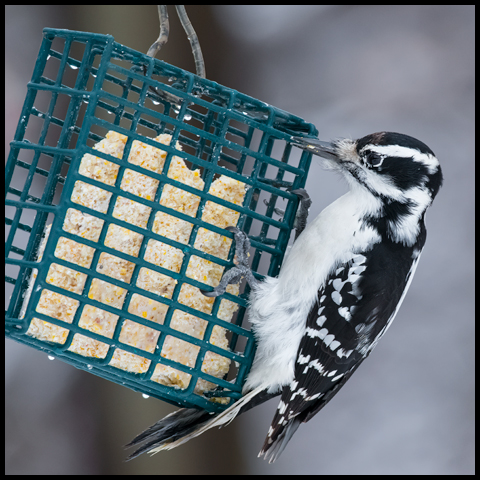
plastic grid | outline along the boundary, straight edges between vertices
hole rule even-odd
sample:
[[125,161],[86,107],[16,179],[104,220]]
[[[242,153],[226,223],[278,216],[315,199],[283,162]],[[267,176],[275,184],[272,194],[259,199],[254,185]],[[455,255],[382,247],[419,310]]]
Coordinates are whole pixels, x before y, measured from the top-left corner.
[[[253,359],[255,348],[253,336],[244,317],[248,289],[238,297],[227,293],[216,299],[210,315],[177,302],[183,283],[205,289],[205,284],[184,276],[192,254],[229,268],[233,265],[234,247],[226,261],[193,248],[198,228],[206,228],[232,239],[232,233],[201,221],[201,213],[207,201],[211,201],[240,212],[239,227],[249,234],[254,254],[250,257],[252,270],[260,277],[260,270],[273,277],[278,273],[293,225],[298,199],[286,190],[304,187],[312,155],[289,144],[290,135],[317,135],[315,127],[299,118],[264,103],[118,44],[112,36],[45,28],[43,40],[9,156],[5,171],[6,203],[6,292],[5,333],[7,337],[41,350],[72,365],[133,389],[180,406],[199,407],[216,412],[226,407],[192,391],[199,377],[218,385],[216,396],[237,399]],[[145,174],[145,169],[127,162],[132,141],[137,140],[159,147],[152,137],[167,132],[173,137],[169,146],[160,145],[168,154],[163,171],[167,172],[173,154],[181,157],[193,168],[199,168],[206,186],[202,192],[162,174],[148,172],[149,176],[159,181],[156,197],[150,201],[119,189],[125,168]],[[146,262],[142,257],[149,239],[156,239],[182,250],[184,259],[181,271],[177,274]],[[75,299],[79,303],[71,324],[35,311],[43,288]],[[104,220],[99,242],[83,239],[61,229],[69,207]],[[154,214],[163,211],[194,224],[188,246],[151,232]],[[158,203],[163,186],[168,183],[202,198],[195,218],[164,207]],[[79,327],[78,322],[84,305],[92,305],[119,316],[112,339]],[[112,193],[108,209],[104,214],[73,203],[70,196],[78,179]],[[107,185],[81,175],[77,168],[87,152],[119,165],[116,185]],[[160,332],[156,352],[151,353],[120,342],[120,332],[127,319]],[[143,235],[141,253],[135,258],[104,245],[106,231],[112,223]],[[118,195],[148,206],[152,210],[147,228],[140,228],[113,217],[112,212]],[[163,358],[158,353],[168,334],[200,347],[194,368]],[[53,255],[60,236],[96,249],[90,269],[74,265]],[[135,285],[142,266],[172,277],[178,282],[171,298],[159,297]],[[235,205],[208,194],[209,186],[221,173],[248,185],[243,205]],[[102,251],[135,263],[135,268],[129,285],[104,275],[94,268]],[[46,276],[52,262],[85,274],[87,279],[82,293],[73,293],[48,283]],[[133,294],[139,294],[169,306],[164,323],[158,324],[129,313],[128,306]],[[123,308],[115,308],[88,298],[89,287],[95,277],[127,290]],[[174,309],[180,309],[208,322],[203,339],[197,339],[171,328],[170,323]],[[64,344],[42,341],[25,334],[33,317],[70,330]],[[162,385],[149,380],[157,362],[192,375],[188,387],[182,390]],[[67,351],[77,332],[110,345],[104,359],[86,357]],[[142,374],[127,372],[108,365],[117,347],[151,361],[148,371]],[[110,129],[128,136],[123,157],[119,159],[92,149],[93,144],[102,139]],[[229,376],[221,380],[201,371],[202,361],[209,350],[232,360]],[[230,324],[216,316],[222,297],[236,303],[241,307]],[[215,324],[227,329],[231,350],[224,350],[208,342]],[[46,225],[52,223],[42,260],[38,261],[38,250]],[[26,306],[24,300],[34,267],[38,272]],[[283,218],[275,218],[275,206],[286,210]],[[182,151],[175,149],[177,139],[182,146]]]

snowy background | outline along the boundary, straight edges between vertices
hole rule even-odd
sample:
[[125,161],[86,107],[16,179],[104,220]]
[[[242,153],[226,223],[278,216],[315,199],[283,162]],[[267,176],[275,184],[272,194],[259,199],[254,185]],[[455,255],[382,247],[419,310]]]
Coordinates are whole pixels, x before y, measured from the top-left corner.
[[[141,395],[57,361],[49,361],[45,354],[6,340],[6,473],[11,475],[40,474],[342,474],[457,475],[474,473],[474,59],[474,6],[188,6],[188,13],[203,48],[208,78],[300,116],[317,126],[322,140],[349,136],[356,138],[380,130],[398,131],[417,137],[431,147],[441,162],[446,181],[427,217],[428,240],[415,279],[394,324],[374,352],[331,403],[311,421],[300,428],[278,461],[273,466],[257,458],[277,404],[275,399],[244,415],[227,428],[212,431],[178,449],[126,463],[122,444],[175,408],[156,399],[143,399]],[[159,35],[156,6],[11,6],[6,6],[5,65],[5,152],[7,156],[45,26],[112,34],[118,42],[144,52]],[[345,183],[314,160],[306,186],[313,200],[311,218],[347,190]],[[158,58],[191,71],[194,67],[188,42],[171,6],[170,11],[171,39]]]

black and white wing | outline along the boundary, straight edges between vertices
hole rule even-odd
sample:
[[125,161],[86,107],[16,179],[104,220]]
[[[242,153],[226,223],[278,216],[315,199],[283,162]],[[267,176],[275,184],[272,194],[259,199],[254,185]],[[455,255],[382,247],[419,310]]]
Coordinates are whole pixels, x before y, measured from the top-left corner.
[[261,452],[271,463],[281,453],[300,424],[309,420],[329,402],[368,355],[391,323],[400,305],[415,270],[424,241],[423,237],[420,242],[410,248],[391,242],[379,242],[369,251],[353,255],[349,262],[338,266],[331,272],[324,285],[319,291],[317,300],[307,317],[305,333],[299,345],[293,382],[283,389],[282,396]]

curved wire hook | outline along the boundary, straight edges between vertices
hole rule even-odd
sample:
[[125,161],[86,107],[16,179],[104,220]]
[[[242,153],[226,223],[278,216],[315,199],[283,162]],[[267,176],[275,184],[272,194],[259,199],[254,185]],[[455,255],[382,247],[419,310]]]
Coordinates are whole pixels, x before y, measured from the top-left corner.
[[[197,35],[189,19],[184,5],[175,5],[175,7],[181,23],[186,33],[190,43],[195,62],[196,70],[197,75],[203,78],[206,78],[205,66],[203,56]],[[158,9],[160,24],[160,33],[158,38],[148,50],[147,55],[153,58],[168,41],[169,31],[169,25],[167,5],[157,5]]]
[[204,61],[203,56],[197,35],[187,15],[186,10],[184,5],[175,5],[175,7],[181,23],[186,33],[190,43],[195,62],[196,70],[197,75],[203,78],[206,78],[206,74]]
[[160,23],[160,33],[158,39],[152,45],[148,50],[147,55],[153,58],[167,42],[169,34],[169,28],[168,11],[166,5],[157,5]]

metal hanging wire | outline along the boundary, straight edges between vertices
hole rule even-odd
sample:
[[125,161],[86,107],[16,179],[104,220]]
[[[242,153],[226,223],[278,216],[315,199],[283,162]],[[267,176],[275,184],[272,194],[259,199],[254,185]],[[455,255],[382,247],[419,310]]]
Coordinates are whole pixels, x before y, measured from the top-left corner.
[[[175,5],[175,7],[181,23],[186,33],[191,46],[196,68],[196,74],[202,78],[206,78],[206,74],[205,65],[198,37],[189,19],[184,5]],[[169,22],[167,5],[158,5],[158,10],[160,25],[160,33],[158,38],[148,50],[147,55],[151,57],[155,57],[163,46],[167,43],[169,34]]]

